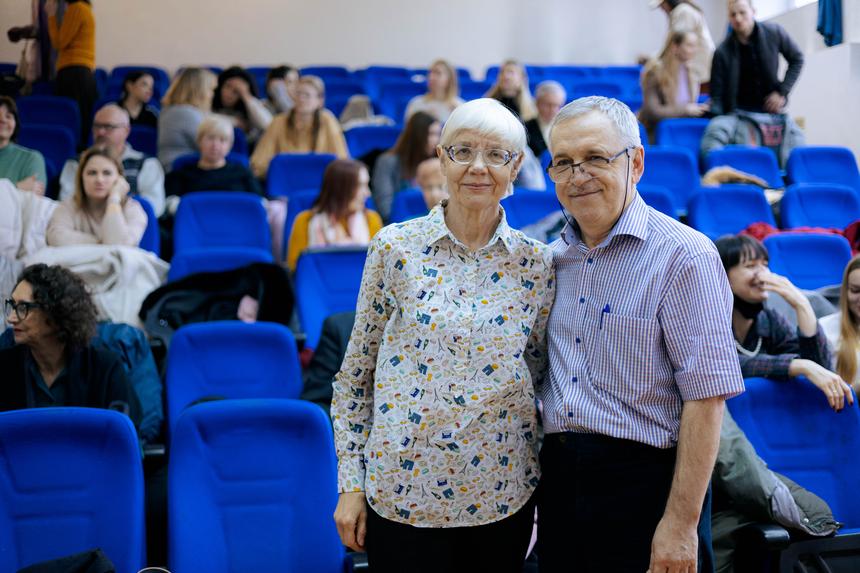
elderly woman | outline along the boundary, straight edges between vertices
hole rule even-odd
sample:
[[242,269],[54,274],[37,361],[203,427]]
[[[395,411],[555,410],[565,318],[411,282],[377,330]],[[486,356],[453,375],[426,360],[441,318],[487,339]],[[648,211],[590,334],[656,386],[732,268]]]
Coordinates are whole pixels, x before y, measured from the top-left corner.
[[512,191],[526,143],[525,131],[518,119],[494,99],[477,99],[459,106],[445,123],[438,151],[450,196],[426,216],[382,229],[370,243],[351,339],[334,385],[332,412],[339,463],[339,502],[334,516],[343,542],[356,550],[366,549],[373,571],[402,571],[407,562],[411,571],[521,571],[532,531],[535,490],[540,476],[536,453],[536,416],[533,384],[543,376],[546,367],[545,326],[555,290],[550,250],[509,227],[498,202]]
[[4,307],[5,315],[14,332],[15,347],[0,350],[0,370],[3,374],[3,382],[0,386],[0,411],[38,407],[61,406],[77,406],[125,410],[136,425],[140,422],[140,405],[119,358],[109,351],[93,348],[90,342],[96,331],[96,309],[82,279],[63,267],[37,264],[25,268]]

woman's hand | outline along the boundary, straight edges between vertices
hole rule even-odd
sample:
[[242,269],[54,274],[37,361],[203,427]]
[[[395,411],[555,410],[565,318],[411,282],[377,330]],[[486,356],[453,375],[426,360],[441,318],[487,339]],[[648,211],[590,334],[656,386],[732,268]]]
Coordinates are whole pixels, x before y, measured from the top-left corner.
[[346,546],[356,551],[364,551],[366,531],[367,507],[365,492],[349,492],[340,494],[334,516],[338,532],[342,542]]
[[792,307],[796,311],[798,322],[798,327],[802,335],[806,337],[816,336],[818,328],[817,319],[810,303],[806,296],[785,277],[769,272],[764,272],[759,277],[765,290],[775,292],[785,299]]
[[124,177],[120,176],[117,179],[110,192],[109,199],[109,204],[121,204],[129,192],[130,188],[128,181]]
[[831,408],[838,412],[843,410],[846,398],[851,406],[854,402],[850,386],[844,382],[840,376],[833,372],[810,360],[804,359],[794,359],[789,366],[789,375],[794,376],[803,375],[825,394]]
[[708,109],[706,105],[695,103],[690,103],[685,106],[685,111],[688,117],[701,117]]
[[16,187],[21,190],[27,191],[43,197],[45,191],[45,187],[43,183],[36,178],[36,174],[17,182]]
[[58,6],[57,0],[46,0],[44,7],[45,13],[47,17],[56,17]]

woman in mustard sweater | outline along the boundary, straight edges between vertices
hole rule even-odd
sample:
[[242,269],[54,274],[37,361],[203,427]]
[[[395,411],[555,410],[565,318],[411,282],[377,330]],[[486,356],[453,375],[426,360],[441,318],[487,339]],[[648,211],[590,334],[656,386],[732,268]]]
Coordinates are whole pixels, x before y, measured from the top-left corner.
[[64,0],[67,4],[61,26],[56,19],[58,0],[46,0],[45,11],[48,18],[48,30],[52,46],[57,52],[55,94],[73,99],[78,103],[81,120],[81,147],[87,143],[94,102],[97,98],[97,89],[94,75],[95,61],[95,22],[89,0]]
[[337,246],[367,246],[370,240],[382,227],[382,220],[377,212],[365,208],[365,202],[370,197],[368,172],[365,166],[358,161],[346,159],[336,159],[329,164],[324,174],[321,191],[312,208],[298,214],[293,224],[289,239],[287,261],[289,268],[294,272],[300,253],[310,247]]

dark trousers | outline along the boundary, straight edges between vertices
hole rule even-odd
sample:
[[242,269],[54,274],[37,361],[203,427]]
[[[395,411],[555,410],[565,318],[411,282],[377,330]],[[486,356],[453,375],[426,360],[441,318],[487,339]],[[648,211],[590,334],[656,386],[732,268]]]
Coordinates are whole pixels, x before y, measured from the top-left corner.
[[527,550],[531,537],[534,521],[535,495],[531,500],[516,513],[500,521],[481,526],[446,528],[427,528],[415,527],[383,518],[368,506],[366,546],[370,570],[374,573],[460,573],[490,572],[495,573],[522,573]]
[[[649,567],[652,537],[664,512],[673,477],[677,449],[659,449],[637,442],[593,434],[562,433],[546,435],[540,457],[542,476],[538,492],[538,561],[541,573],[582,572],[644,573]],[[699,527],[699,571],[713,571],[710,532],[710,488]]]
[[57,71],[55,86],[55,95],[71,98],[77,102],[79,109],[81,121],[81,139],[78,146],[82,149],[87,146],[91,126],[94,105],[97,98],[97,89],[94,73],[86,66],[68,66]]

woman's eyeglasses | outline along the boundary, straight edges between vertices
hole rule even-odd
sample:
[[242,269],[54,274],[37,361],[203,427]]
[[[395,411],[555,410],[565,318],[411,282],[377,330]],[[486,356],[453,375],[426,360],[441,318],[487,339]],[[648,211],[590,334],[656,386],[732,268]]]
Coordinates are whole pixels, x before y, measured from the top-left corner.
[[21,301],[16,303],[12,298],[5,300],[4,308],[5,316],[11,316],[12,312],[14,312],[18,320],[22,321],[26,319],[32,309],[37,309],[42,307],[41,303]]

